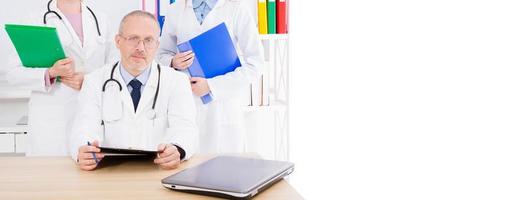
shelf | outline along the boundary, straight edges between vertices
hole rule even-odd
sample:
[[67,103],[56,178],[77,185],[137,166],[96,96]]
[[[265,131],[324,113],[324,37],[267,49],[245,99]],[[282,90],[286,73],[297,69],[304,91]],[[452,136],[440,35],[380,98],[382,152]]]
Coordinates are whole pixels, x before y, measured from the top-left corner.
[[27,126],[29,125],[0,125],[0,134],[4,134],[6,133],[11,134],[15,133],[17,134],[21,134],[25,132],[28,132],[29,127]]
[[261,40],[281,40],[288,39],[288,34],[259,34]]

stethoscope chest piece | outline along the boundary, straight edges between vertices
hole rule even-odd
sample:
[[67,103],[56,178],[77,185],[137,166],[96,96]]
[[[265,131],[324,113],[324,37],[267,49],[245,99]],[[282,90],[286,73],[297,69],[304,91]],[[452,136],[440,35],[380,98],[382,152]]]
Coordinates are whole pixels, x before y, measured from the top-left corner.
[[151,119],[152,120],[156,118],[156,114],[155,110],[154,110],[150,109],[152,110],[147,111],[147,115],[148,119]]

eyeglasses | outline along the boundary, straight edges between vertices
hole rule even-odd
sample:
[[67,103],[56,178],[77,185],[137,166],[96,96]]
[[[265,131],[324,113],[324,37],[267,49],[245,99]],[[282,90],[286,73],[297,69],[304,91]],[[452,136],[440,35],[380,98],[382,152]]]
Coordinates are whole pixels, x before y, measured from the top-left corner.
[[157,44],[157,39],[149,37],[144,39],[139,38],[141,37],[136,36],[126,37],[122,35],[118,35],[121,37],[125,39],[128,43],[134,47],[138,46],[141,41],[145,42],[144,43],[144,47],[147,49],[152,49],[156,47],[158,43]]

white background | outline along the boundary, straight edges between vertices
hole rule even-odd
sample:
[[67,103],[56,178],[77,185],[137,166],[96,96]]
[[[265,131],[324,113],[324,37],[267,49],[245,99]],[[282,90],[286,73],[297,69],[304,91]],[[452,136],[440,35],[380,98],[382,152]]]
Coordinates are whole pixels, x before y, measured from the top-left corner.
[[406,0],[326,1],[290,0],[291,62],[291,160],[296,161],[296,171],[290,180],[306,199],[523,199],[523,92],[523,2],[502,0],[444,0],[432,1]]

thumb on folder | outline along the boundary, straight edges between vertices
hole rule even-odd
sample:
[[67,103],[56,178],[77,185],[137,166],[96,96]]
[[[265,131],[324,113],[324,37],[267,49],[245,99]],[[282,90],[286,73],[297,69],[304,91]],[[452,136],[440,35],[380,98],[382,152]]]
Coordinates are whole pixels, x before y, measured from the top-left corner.
[[64,58],[66,59],[62,59],[55,62],[51,68],[49,68],[49,74],[52,78],[59,77],[68,77],[73,76],[75,71],[74,64],[74,60],[71,58]]
[[191,51],[184,51],[186,52],[181,52],[174,55],[176,56],[173,57],[171,65],[176,69],[180,70],[184,70],[191,66],[194,60],[194,58],[195,54]]

